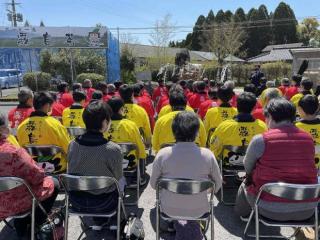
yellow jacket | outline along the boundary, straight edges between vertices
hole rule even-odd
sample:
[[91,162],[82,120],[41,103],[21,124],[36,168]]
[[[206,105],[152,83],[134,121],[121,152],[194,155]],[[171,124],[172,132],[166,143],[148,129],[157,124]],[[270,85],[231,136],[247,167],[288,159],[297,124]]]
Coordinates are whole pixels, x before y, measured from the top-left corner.
[[[54,118],[40,113],[34,112],[35,114],[28,118],[23,121],[19,126],[17,132],[17,137],[21,146],[29,145],[27,144],[44,145],[49,144],[58,146],[62,148],[65,154],[67,153],[70,139],[65,127],[57,120]],[[41,161],[48,162],[54,165],[55,171],[52,173],[58,173],[65,172],[67,164],[66,156],[58,156],[58,155],[51,157],[53,158],[45,161],[40,159],[35,160],[41,163]]]
[[[175,117],[180,111],[176,111],[169,113],[157,120],[157,121],[155,125],[154,131],[152,139],[152,146],[155,151],[158,152],[163,144],[171,143],[175,143],[176,141],[173,134],[172,129],[172,124],[173,120]],[[199,134],[195,142],[201,147],[205,147],[206,141],[206,132],[202,121],[199,118],[200,124]]]
[[[263,107],[266,105],[266,95],[265,97],[267,90],[271,89],[272,88],[268,88],[264,90],[263,91],[260,96],[259,99],[260,102]],[[280,89],[276,88],[273,89],[276,89],[278,91],[280,96],[281,96],[283,95]]]
[[297,109],[298,105],[298,104],[301,99],[304,95],[301,93],[297,93],[299,94],[295,94],[290,100],[295,106]]
[[296,123],[296,127],[305,131],[311,135],[314,141],[316,154],[315,157],[315,162],[318,167],[320,167],[320,119],[316,119],[311,121],[303,120],[302,120]]
[[134,122],[130,120],[124,119],[120,120],[112,120],[111,125],[108,132],[104,133],[104,137],[107,139],[116,143],[119,143],[128,142],[136,144],[138,149],[136,153],[134,153],[135,160],[138,156],[139,159],[144,159],[146,158],[146,154],[145,147],[142,141],[142,137],[141,136],[138,128]]
[[16,137],[10,134],[7,138],[8,142],[15,146],[20,147],[20,146],[16,138],[14,138]]
[[85,128],[85,125],[82,116],[84,109],[83,107],[79,106],[72,106],[65,109],[64,110],[62,114],[62,122],[65,127],[80,127]]
[[149,118],[146,112],[143,108],[136,104],[126,104],[125,103],[123,112],[124,118],[125,118],[134,122],[137,126],[139,130],[139,131],[143,130],[144,137],[146,141],[150,141],[151,137],[151,130]]
[[[161,110],[158,115],[158,119],[167,114],[168,113],[172,112],[172,108],[171,105],[168,105],[164,106]],[[194,112],[194,111],[191,107],[187,105],[185,110],[187,111],[191,111]]]
[[204,120],[204,124],[207,134],[209,134],[211,129],[214,129],[218,127],[220,123],[221,123],[226,120],[234,118],[237,114],[237,109],[232,107],[213,107],[215,108],[210,108],[207,112]]
[[[255,135],[264,133],[267,129],[266,125],[263,121],[259,120],[255,120],[252,122],[239,122],[233,119],[231,120],[227,120],[220,124],[216,129],[212,135],[210,141],[210,149],[215,155],[219,159],[223,149],[223,146],[227,145],[236,146],[248,146],[251,140]],[[227,151],[223,153],[223,157],[227,156]]]

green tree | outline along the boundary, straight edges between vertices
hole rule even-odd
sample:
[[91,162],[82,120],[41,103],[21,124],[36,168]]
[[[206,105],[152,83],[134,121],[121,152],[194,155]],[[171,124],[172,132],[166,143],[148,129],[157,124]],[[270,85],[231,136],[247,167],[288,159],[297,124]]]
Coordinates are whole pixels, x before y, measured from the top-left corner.
[[253,8],[248,12],[247,20],[248,18],[248,27],[247,31],[248,37],[245,44],[245,48],[247,49],[247,55],[248,57],[252,57],[257,55],[260,53],[261,49],[261,47],[258,42],[260,39],[261,32],[260,31],[259,25],[257,22],[259,19],[259,13],[257,9]]
[[233,18],[233,13],[229,10],[227,10],[224,14],[224,21],[227,22],[231,22]]
[[318,29],[320,25],[317,19],[315,18],[307,18],[303,20],[301,24],[298,25],[298,30],[299,38],[304,44],[308,45],[310,40],[313,39],[318,38],[316,37],[320,34],[320,30]]
[[292,43],[297,42],[297,21],[294,13],[290,6],[283,2],[281,2],[276,9],[273,15],[273,30],[274,42],[275,44],[279,44]]
[[215,18],[214,14],[212,10],[210,10],[207,16],[206,20],[206,24],[211,25],[214,23],[215,19]]
[[215,22],[219,24],[220,23],[225,22],[225,15],[223,10],[219,10],[216,15],[215,18]]
[[246,20],[246,15],[243,9],[244,8],[238,8],[235,12],[233,16],[233,18],[234,22],[238,23],[239,22],[245,22]]
[[41,27],[45,27],[45,25],[43,21],[41,19],[40,26]]
[[24,24],[24,27],[29,27],[30,25],[28,20],[26,20]]
[[190,44],[190,48],[197,51],[202,50],[202,47],[205,41],[204,33],[203,30],[205,29],[205,25],[206,19],[203,15],[200,15],[197,20],[195,25],[193,29],[192,38],[192,40]]

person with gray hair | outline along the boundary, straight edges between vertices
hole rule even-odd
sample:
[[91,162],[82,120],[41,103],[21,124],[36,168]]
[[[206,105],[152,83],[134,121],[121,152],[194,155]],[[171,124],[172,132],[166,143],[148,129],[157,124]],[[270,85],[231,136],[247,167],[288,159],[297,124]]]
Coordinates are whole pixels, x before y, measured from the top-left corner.
[[82,85],[84,93],[85,92],[87,96],[87,102],[91,101],[93,93],[94,93],[96,89],[93,88],[92,81],[89,79],[85,79]]
[[[280,90],[276,88],[270,88],[265,90],[265,94],[263,96],[264,100],[260,102],[263,102],[264,104],[263,106],[266,106],[269,102],[269,101],[273,99],[280,98],[282,97]],[[261,108],[256,108],[253,112],[252,114],[255,119],[259,119],[265,122],[264,109],[263,107]]]
[[267,89],[270,88],[274,88],[275,86],[275,81],[267,81],[266,84]]
[[22,121],[23,121],[30,116],[30,114],[34,111],[33,106],[33,100],[34,96],[32,91],[29,89],[21,89],[19,93],[18,94],[18,99],[19,103],[18,106],[10,110],[8,116],[10,123],[10,127],[16,129]]

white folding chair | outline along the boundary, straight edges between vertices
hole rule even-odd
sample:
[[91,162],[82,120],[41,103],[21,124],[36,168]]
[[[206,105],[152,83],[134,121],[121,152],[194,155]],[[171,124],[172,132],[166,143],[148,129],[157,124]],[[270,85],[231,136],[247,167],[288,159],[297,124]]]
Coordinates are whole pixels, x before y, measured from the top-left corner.
[[[12,219],[24,218],[30,215],[31,215],[31,240],[35,240],[35,214],[36,206],[40,207],[42,211],[46,212],[36,197],[28,183],[22,179],[17,177],[0,177],[0,192],[6,192],[22,186],[25,186],[27,190],[30,194],[32,198],[32,206],[31,210],[25,213],[17,214],[9,217]],[[8,224],[6,220],[3,221],[7,224]]]
[[[126,187],[128,188],[136,188],[136,192],[137,196],[136,201],[132,203],[126,203],[126,205],[138,205],[140,196],[140,183],[141,179],[140,166],[140,160],[141,159],[137,159],[137,162],[136,167],[132,169],[127,169],[129,168],[124,169],[124,175],[127,176],[131,177],[135,175],[137,179],[136,184],[131,184]],[[137,158],[138,158],[138,149],[136,145],[137,144],[126,142],[122,142],[124,143],[116,143],[120,146],[122,154],[124,158],[124,160],[126,160],[125,158],[130,152],[135,151],[136,151]]]
[[[65,216],[65,240],[67,240],[68,236],[68,222],[69,216],[79,216],[84,226],[86,226],[81,217],[102,217],[111,218],[117,214],[117,240],[120,240],[121,216],[122,210],[126,219],[126,214],[125,209],[123,203],[123,197],[122,199],[123,194],[120,189],[118,181],[115,178],[103,176],[78,176],[66,174],[61,174],[59,177],[60,181],[64,188],[66,193],[65,202],[66,209]],[[94,213],[81,212],[74,210],[70,204],[69,199],[71,191],[88,191],[104,189],[105,189],[115,185],[119,195],[117,209],[108,213],[102,213],[98,214]],[[78,239],[82,237],[84,232],[83,230]]]
[[[261,193],[267,193],[280,198],[286,199],[292,201],[308,201],[316,199],[317,203],[320,195],[320,184],[305,184],[307,185],[299,184],[277,183],[269,183],[262,186],[258,194],[253,208],[251,212],[246,226],[244,232],[245,236],[253,237],[257,240],[261,238],[285,238],[282,236],[274,236],[260,235],[259,227],[259,223],[272,227],[315,227],[315,239],[318,240],[318,208],[316,203],[314,209],[309,209],[314,211],[314,216],[309,219],[305,219],[304,221],[278,221],[275,219],[270,219],[266,218],[259,214],[259,205],[261,198]],[[248,228],[255,215],[255,235],[251,235],[247,234]],[[290,202],[291,205],[295,202]],[[297,202],[300,204],[302,202]]]
[[67,127],[67,130],[70,136],[73,137],[77,137],[84,134],[86,131],[86,129],[85,128],[77,127]]
[[[165,220],[203,220],[207,222],[205,232],[206,232],[209,226],[209,222],[211,221],[211,240],[215,239],[214,238],[214,199],[213,201],[215,184],[211,181],[206,179],[204,180],[197,180],[173,178],[162,178],[158,180],[156,190],[156,240],[160,240],[160,217]],[[210,208],[207,213],[200,217],[199,218],[182,216],[170,216],[161,211],[160,190],[166,190],[171,192],[175,194],[186,195],[191,195],[198,194],[202,192],[210,190],[211,191],[210,198],[209,202]]]
[[[247,147],[248,146],[236,146],[226,145],[221,149],[223,149],[221,154],[220,155],[219,160],[220,166],[220,170],[222,177],[222,178],[229,177],[233,177],[237,176],[239,172],[245,172],[244,167],[243,160],[246,153]],[[226,205],[231,205],[231,206],[235,204],[235,202],[226,202],[224,199],[224,187],[222,183],[220,194],[221,198],[220,197],[221,202],[225,204]],[[230,158],[229,156],[226,163],[223,155],[226,150],[233,155]]]
[[55,167],[53,163],[50,163],[50,159],[48,162],[48,157],[52,157],[60,153],[61,155],[65,154],[62,148],[58,146],[54,145],[25,145],[24,147],[31,156],[36,157],[36,162],[44,169],[46,173],[51,174],[56,174],[61,173],[63,172],[56,171]]

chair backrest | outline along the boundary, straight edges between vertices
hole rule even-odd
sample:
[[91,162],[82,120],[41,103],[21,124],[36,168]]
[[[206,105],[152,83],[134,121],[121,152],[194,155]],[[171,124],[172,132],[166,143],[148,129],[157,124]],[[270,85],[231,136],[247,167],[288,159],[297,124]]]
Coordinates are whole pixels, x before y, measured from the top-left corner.
[[31,156],[45,157],[49,156],[53,156],[59,153],[62,153],[63,151],[61,147],[54,145],[25,145],[24,147]]
[[132,151],[137,150],[137,145],[133,143],[125,142],[121,143],[116,143],[120,146],[122,154],[125,156],[129,154]]
[[111,177],[101,176],[81,176],[66,174],[60,174],[59,177],[60,181],[64,187],[66,191],[66,192],[75,191],[88,191],[99,190],[111,187],[112,185],[116,185],[116,186],[119,192],[119,187],[118,182],[115,178]]
[[274,196],[294,201],[305,201],[313,199],[318,198],[320,197],[320,184],[294,184],[284,183],[278,182],[280,183],[271,183],[265,184],[260,188],[260,192],[259,196],[262,192],[268,193]]
[[210,180],[205,179],[201,180],[182,179],[176,178],[160,178],[157,184],[157,189],[159,190],[163,189],[177,194],[190,195],[201,193],[201,192],[209,190],[210,188],[214,189],[214,183]]
[[165,144],[161,144],[160,149],[167,147],[171,147],[175,145],[175,143],[163,143]]
[[68,127],[67,130],[70,136],[76,137],[82,135],[86,132],[86,129],[85,128],[77,127]]
[[15,189],[16,188],[21,186],[25,186],[32,197],[37,200],[37,199],[28,183],[21,178],[15,177],[0,177],[0,192],[3,192]]
[[247,148],[248,147],[243,145],[241,146],[237,146],[225,145],[223,146],[223,150],[221,153],[221,157],[219,158],[223,159],[224,150],[225,150],[229,151],[228,156],[228,161],[230,164],[237,165],[243,165],[243,160],[245,156]]

